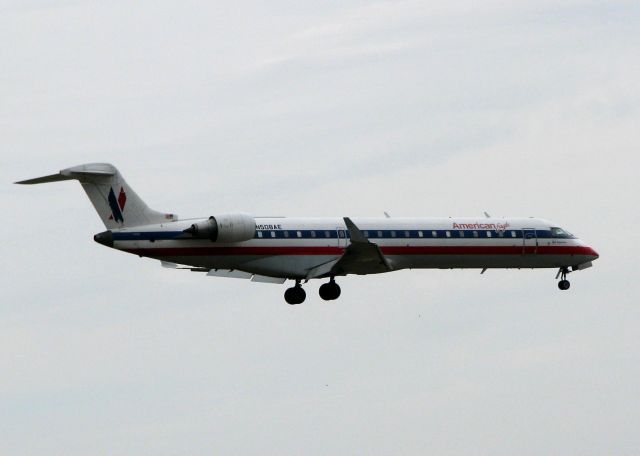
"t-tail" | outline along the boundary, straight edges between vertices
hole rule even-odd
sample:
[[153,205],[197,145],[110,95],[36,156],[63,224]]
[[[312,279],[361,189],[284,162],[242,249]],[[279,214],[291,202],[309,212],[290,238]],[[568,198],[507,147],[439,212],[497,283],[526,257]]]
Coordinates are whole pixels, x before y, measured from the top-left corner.
[[68,180],[78,180],[82,186],[104,224],[109,229],[113,229],[159,223],[176,220],[176,215],[159,212],[149,208],[126,182],[118,170],[113,165],[105,163],[89,163],[61,170],[59,173],[17,182],[15,184],[37,184]]

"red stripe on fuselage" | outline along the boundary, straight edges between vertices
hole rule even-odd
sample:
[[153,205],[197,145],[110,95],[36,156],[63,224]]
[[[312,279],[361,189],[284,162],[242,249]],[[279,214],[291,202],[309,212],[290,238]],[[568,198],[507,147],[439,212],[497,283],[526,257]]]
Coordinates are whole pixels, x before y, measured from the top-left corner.
[[553,255],[590,255],[597,256],[594,250],[589,247],[577,246],[527,246],[523,248],[523,246],[396,246],[380,247],[384,255],[509,255],[530,254]]

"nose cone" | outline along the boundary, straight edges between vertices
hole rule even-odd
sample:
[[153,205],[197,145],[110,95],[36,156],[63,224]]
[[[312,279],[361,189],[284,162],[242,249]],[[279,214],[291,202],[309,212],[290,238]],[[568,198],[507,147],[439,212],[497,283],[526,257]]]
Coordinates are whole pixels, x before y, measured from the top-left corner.
[[113,247],[114,243],[113,242],[113,235],[112,231],[108,230],[94,235],[94,241],[108,247]]
[[590,259],[591,261],[595,260],[599,258],[599,254],[591,247],[587,247],[587,256],[588,254],[591,258]]

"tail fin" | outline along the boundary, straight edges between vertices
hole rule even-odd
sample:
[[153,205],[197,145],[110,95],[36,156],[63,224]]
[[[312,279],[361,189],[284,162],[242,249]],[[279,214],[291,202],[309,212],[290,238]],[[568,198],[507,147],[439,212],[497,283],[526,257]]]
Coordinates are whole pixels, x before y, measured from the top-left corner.
[[126,182],[118,171],[113,165],[104,163],[91,163],[68,168],[62,170],[57,174],[16,182],[16,184],[36,184],[67,180],[78,180],[82,186],[106,227],[112,229],[150,224],[154,224],[176,220],[177,216],[173,214],[166,214],[150,209]]

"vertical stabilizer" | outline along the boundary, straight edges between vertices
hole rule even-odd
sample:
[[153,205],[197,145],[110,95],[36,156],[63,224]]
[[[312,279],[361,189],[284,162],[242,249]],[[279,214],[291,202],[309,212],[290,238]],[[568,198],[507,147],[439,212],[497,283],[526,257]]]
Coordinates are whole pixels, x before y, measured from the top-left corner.
[[105,163],[91,163],[64,169],[57,174],[16,182],[18,184],[36,184],[67,180],[78,180],[82,186],[106,227],[111,229],[169,222],[178,218],[173,214],[167,214],[150,209],[128,184],[113,165]]

